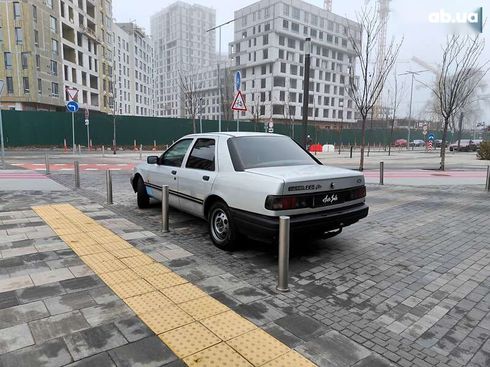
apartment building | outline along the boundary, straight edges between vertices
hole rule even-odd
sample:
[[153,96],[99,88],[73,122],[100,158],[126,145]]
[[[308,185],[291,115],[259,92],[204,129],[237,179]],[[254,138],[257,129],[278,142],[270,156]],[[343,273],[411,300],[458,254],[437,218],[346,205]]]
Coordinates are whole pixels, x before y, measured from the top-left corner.
[[61,48],[61,43],[59,29],[59,8],[53,0],[41,1],[15,1],[8,0],[0,2],[0,80],[4,80],[4,88],[3,93],[0,97],[0,108],[4,109],[27,110],[55,110],[64,107]]
[[154,63],[154,75],[155,115],[169,117],[185,117],[189,114],[185,110],[185,104],[182,91],[179,85],[179,76],[185,73],[195,73],[216,63],[216,39],[214,31],[205,32],[216,25],[216,10],[196,4],[190,4],[177,1],[152,16],[150,20],[155,62]]
[[133,23],[115,23],[114,28],[114,78],[115,108],[116,114],[125,115],[154,116],[153,82],[153,50],[150,37],[147,36],[142,28]]
[[256,120],[300,120],[302,115],[305,38],[311,38],[311,57],[308,114],[310,120],[326,123],[327,126],[334,127],[340,122],[355,122],[355,115],[353,103],[347,96],[345,85],[351,68],[355,69],[355,60],[354,53],[348,41],[348,29],[360,39],[360,29],[359,24],[321,8],[299,0],[262,0],[235,12],[234,33],[234,40],[230,45],[230,55],[234,61],[234,70],[240,70],[242,77],[242,89],[249,111],[241,113],[241,117]]
[[1,28],[0,33],[1,57],[6,70],[0,69],[0,77],[6,81],[6,91],[0,100],[3,108],[42,110],[63,110],[68,97],[65,88],[75,88],[79,90],[77,99],[80,107],[109,113],[109,103],[112,98],[112,66],[113,58],[112,5],[111,0],[31,0],[17,1],[5,0],[0,5]]

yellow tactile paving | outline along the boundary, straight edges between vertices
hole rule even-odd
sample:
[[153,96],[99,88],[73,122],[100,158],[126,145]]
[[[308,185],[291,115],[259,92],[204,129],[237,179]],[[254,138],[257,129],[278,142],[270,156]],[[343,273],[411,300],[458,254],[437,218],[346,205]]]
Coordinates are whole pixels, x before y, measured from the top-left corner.
[[110,285],[112,289],[120,298],[124,299],[140,295],[151,292],[152,292],[156,289],[143,279],[140,278],[135,280],[127,282]]
[[190,367],[252,367],[252,365],[229,346],[224,343],[220,343],[183,359],[184,362]]
[[178,304],[186,302],[202,297],[206,296],[208,295],[197,287],[189,283],[183,284],[167,288],[161,290],[163,294],[175,303]]
[[243,356],[255,366],[260,366],[287,353],[290,349],[276,339],[260,329],[256,329],[228,341],[227,342],[230,346]]
[[176,306],[172,305],[169,305],[165,307],[153,310],[149,312],[138,315],[148,326],[155,334],[160,334],[165,332],[185,325],[194,322],[195,320],[185,312]]
[[127,305],[133,309],[137,314],[147,313],[154,310],[172,305],[172,302],[159,291],[152,291],[154,292],[147,293],[137,296],[129,298],[124,299]]
[[230,310],[208,318],[201,320],[201,323],[223,340],[227,341],[257,328],[257,326],[249,321],[245,319],[233,311]]
[[142,277],[146,278],[160,274],[168,273],[172,271],[159,263],[155,262],[151,264],[138,267],[134,267],[132,270]]
[[148,282],[158,289],[163,289],[186,283],[188,281],[176,274],[171,272],[166,273],[154,275],[148,277],[144,277]]
[[189,324],[159,335],[162,341],[181,359],[210,347],[221,342],[221,339],[216,336],[200,323],[196,322]]
[[209,296],[204,297],[200,298],[180,304],[178,306],[197,320],[201,320],[229,310],[228,307]]
[[128,267],[133,268],[140,266],[147,265],[151,264],[154,260],[148,256],[143,254],[139,255],[141,256],[137,256],[130,258],[124,258],[120,260],[128,266]]
[[295,351],[291,349],[289,352],[263,365],[263,367],[292,367],[290,366],[299,367],[316,367],[316,365]]
[[160,264],[68,203],[33,207],[34,211],[48,224],[107,285],[133,309],[136,313],[189,367],[241,367],[251,366],[282,367],[310,367],[315,365],[219,302],[166,267]]
[[103,281],[109,285],[110,286],[116,284],[128,282],[138,279],[140,279],[140,276],[131,270],[126,268],[127,269],[120,270],[118,271],[101,274],[99,275]]

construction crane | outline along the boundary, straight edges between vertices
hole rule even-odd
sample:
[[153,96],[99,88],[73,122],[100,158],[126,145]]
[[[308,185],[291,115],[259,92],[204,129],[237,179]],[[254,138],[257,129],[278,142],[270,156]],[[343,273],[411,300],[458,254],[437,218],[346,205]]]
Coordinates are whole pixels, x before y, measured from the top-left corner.
[[[386,55],[386,48],[387,28],[390,9],[389,4],[390,0],[377,0],[377,11],[379,19],[381,26],[379,36],[376,64],[377,70],[382,70],[382,66],[384,62]],[[382,118],[382,101],[380,97],[373,108],[373,118],[378,119]],[[366,0],[367,4],[370,0]]]

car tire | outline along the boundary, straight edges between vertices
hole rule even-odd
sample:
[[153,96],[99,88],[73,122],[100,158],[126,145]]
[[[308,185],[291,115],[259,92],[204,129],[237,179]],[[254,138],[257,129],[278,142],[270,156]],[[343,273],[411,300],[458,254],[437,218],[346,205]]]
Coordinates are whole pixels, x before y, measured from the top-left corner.
[[208,218],[208,229],[212,241],[215,246],[222,250],[229,251],[235,250],[238,244],[239,236],[228,206],[222,201],[218,201],[213,203],[209,211]]
[[142,179],[140,178],[139,177],[137,184],[137,202],[138,208],[143,209],[148,208],[150,205],[150,198],[146,192],[146,188]]

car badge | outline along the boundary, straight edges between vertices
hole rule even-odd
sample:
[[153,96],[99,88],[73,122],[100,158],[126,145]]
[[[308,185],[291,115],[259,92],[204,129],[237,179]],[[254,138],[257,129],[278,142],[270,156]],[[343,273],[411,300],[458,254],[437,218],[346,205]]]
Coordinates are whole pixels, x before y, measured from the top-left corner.
[[330,188],[333,189],[335,188],[335,184],[333,182],[330,184]]

